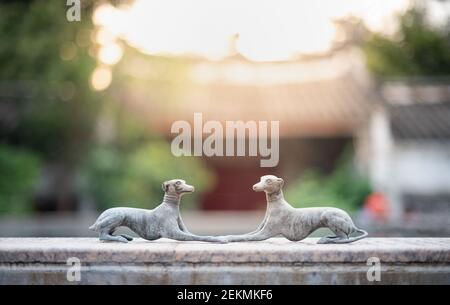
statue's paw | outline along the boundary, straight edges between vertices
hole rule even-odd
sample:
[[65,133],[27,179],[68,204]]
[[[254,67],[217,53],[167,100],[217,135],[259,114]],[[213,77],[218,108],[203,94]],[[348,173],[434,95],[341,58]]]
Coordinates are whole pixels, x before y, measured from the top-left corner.
[[128,241],[132,241],[133,239],[134,238],[129,235],[125,234],[121,234],[120,236],[124,238]]
[[332,242],[326,237],[323,237],[319,239],[317,243],[318,244],[327,244]]
[[111,236],[113,237],[101,238],[100,237],[100,241],[103,242],[110,243],[108,242],[113,242],[128,243],[128,240],[125,238],[121,236]]
[[319,244],[327,244],[336,243],[337,239],[338,240],[340,239],[336,236],[325,236],[321,238],[320,238],[318,242],[316,243]]
[[227,238],[225,237],[216,237],[216,238],[219,244],[220,243],[225,244],[229,242]]
[[238,242],[243,240],[240,240],[240,239],[233,236],[229,236],[224,239],[229,243],[234,242]]
[[128,243],[129,240],[126,238],[122,236],[117,236],[117,241],[121,242],[122,243]]

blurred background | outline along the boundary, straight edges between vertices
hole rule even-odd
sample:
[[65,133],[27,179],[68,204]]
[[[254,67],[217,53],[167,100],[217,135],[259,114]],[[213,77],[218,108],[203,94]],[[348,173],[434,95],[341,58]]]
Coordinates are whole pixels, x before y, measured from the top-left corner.
[[[358,226],[368,230],[372,236],[450,236],[450,1],[368,0],[301,1],[253,0],[244,1],[174,0],[81,1],[80,21],[68,22],[67,12],[72,6],[63,1],[16,0],[0,2],[0,236],[96,236],[87,230],[102,210],[119,205],[152,209],[162,201],[161,182],[180,177],[196,187],[196,193],[184,197],[180,211],[189,229],[198,234],[244,233],[255,229],[264,216],[265,196],[250,189],[264,173],[284,177],[286,199],[295,207],[334,206],[350,211]],[[204,121],[280,121],[280,162],[276,168],[260,168],[260,157],[174,157],[171,152],[171,124],[179,119],[192,122],[194,112],[202,112]]]

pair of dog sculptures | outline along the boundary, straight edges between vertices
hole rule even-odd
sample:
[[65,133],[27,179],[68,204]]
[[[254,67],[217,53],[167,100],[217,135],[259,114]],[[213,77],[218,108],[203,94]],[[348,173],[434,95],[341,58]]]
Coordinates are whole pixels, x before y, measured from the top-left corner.
[[[244,241],[259,241],[280,235],[292,241],[299,241],[305,238],[318,228],[325,227],[329,228],[335,235],[321,238],[318,242],[322,244],[331,243],[350,243],[368,236],[367,232],[356,227],[348,214],[339,208],[327,207],[293,208],[284,198],[282,190],[284,180],[272,175],[262,176],[259,182],[252,187],[255,192],[265,192],[267,201],[267,210],[263,221],[255,231],[241,235],[215,236],[200,236],[190,233],[181,219],[179,207],[182,194],[194,192],[194,187],[187,184],[184,180],[176,179],[164,182],[162,186],[165,193],[163,201],[159,206],[152,210],[122,207],[112,208],[103,212],[89,229],[98,232],[100,240],[107,241],[127,242],[132,240],[132,237],[124,234],[118,235],[113,235],[116,229],[121,226],[126,226],[143,238],[149,240],[155,240],[161,238],[166,238],[183,241],[194,241],[217,242],[222,243]],[[361,233],[355,237],[349,237],[355,233]]]

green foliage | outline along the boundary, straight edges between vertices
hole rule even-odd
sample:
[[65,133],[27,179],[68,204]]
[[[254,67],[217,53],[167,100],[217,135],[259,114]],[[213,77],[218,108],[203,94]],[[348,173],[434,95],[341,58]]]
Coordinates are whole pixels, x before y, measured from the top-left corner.
[[96,64],[95,58],[89,55],[89,48],[91,47],[90,34],[93,28],[89,14],[92,6],[83,6],[82,16],[87,16],[80,22],[68,22],[66,18],[67,7],[65,1],[13,1],[0,4],[0,41],[5,42],[0,44],[0,82],[12,87],[13,98],[2,102],[10,103],[12,108],[18,113],[14,130],[0,131],[0,135],[9,143],[18,143],[36,152],[44,160],[62,160],[69,163],[75,163],[75,153],[86,148],[99,105],[99,97],[89,87],[89,78]]
[[362,204],[364,200],[370,192],[370,186],[367,180],[357,174],[352,164],[349,152],[344,152],[339,160],[335,169],[331,175],[327,176],[315,170],[310,170],[306,172],[297,180],[292,183],[286,190],[286,199],[297,207],[326,206],[331,206],[340,208],[352,212],[356,211]]
[[[3,152],[0,178],[1,212],[26,210],[25,201],[31,208],[30,185],[34,177],[32,160],[39,158],[45,165],[55,163],[64,164],[65,171],[62,175],[75,178],[77,174],[81,174],[84,194],[93,198],[100,208],[106,208],[117,204],[150,207],[160,202],[162,194],[161,185],[162,180],[181,177],[197,187],[197,195],[208,186],[211,176],[201,161],[195,158],[175,158],[170,153],[170,146],[163,140],[149,138],[149,130],[143,127],[147,122],[136,120],[136,116],[128,115],[123,107],[122,98],[116,94],[129,87],[130,92],[151,92],[152,100],[165,103],[175,100],[184,79],[183,64],[175,60],[143,56],[129,48],[124,59],[117,65],[113,85],[117,91],[93,92],[89,86],[89,80],[96,65],[96,59],[89,54],[95,53],[96,46],[91,39],[95,29],[90,17],[96,1],[83,1],[81,16],[81,22],[67,22],[66,17],[66,1],[48,1],[32,0],[0,2],[0,42],[0,78],[1,88],[12,89],[13,97],[1,100],[16,116],[9,128],[0,129],[1,142],[27,148],[27,155],[19,154],[15,160],[13,153]],[[100,139],[99,143],[94,143],[92,136],[97,135],[95,127],[101,125],[98,116],[101,110],[114,130],[110,135],[110,139]],[[129,78],[127,73],[121,73],[122,69],[132,67],[144,73],[145,77]],[[74,185],[64,188],[58,187],[59,178],[52,187],[56,192],[79,191]],[[185,201],[195,201],[191,194]],[[129,57],[135,61],[126,62]],[[12,160],[8,164],[3,160]]]
[[[64,1],[53,2],[49,1],[27,1],[23,2],[4,3],[0,4],[0,37],[4,43],[0,43],[0,61],[2,68],[0,72],[0,79],[13,80],[32,80],[37,78],[41,81],[57,81],[65,79],[80,80],[84,79],[86,74],[92,70],[95,60],[87,55],[89,43],[83,44],[80,34],[84,31],[89,31],[91,27],[90,18],[83,18],[82,22],[68,22],[66,18],[67,7]],[[60,55],[64,49],[70,48],[74,53],[73,59],[63,60]],[[83,10],[83,14],[88,13]]]
[[433,27],[426,22],[426,10],[420,6],[409,10],[399,18],[399,32],[396,38],[389,38],[379,34],[374,34],[366,43],[364,49],[366,55],[368,67],[373,73],[381,77],[392,76],[429,76],[450,75],[450,32],[448,27],[441,29]]
[[27,213],[31,208],[29,204],[34,188],[34,184],[39,173],[40,167],[40,161],[34,154],[24,150],[15,149],[5,145],[0,145],[0,171],[1,175],[0,182],[0,214],[7,213],[14,214]]
[[163,194],[161,187],[163,181],[178,178],[184,179],[190,184],[195,185],[197,192],[184,197],[183,206],[192,205],[201,193],[209,187],[213,177],[208,170],[199,159],[186,157],[182,158],[174,157],[170,152],[170,146],[165,140],[155,139],[128,152],[124,152],[112,147],[104,147],[93,150],[89,158],[83,173],[85,184],[85,190],[93,197],[99,208],[104,209],[116,206],[128,206],[147,208],[153,208],[161,202]]

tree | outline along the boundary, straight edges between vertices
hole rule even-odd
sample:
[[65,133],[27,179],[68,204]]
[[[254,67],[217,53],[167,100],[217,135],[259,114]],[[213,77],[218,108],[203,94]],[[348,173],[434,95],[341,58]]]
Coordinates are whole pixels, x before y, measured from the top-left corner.
[[373,34],[365,44],[364,49],[367,59],[368,68],[376,75],[381,77],[412,76],[441,76],[450,74],[450,27],[444,27],[441,28],[432,26],[427,19],[427,13],[425,7],[415,6],[399,17],[399,29],[397,35],[393,38],[384,36],[380,34]]
[[[90,90],[88,81],[97,61],[88,53],[91,46],[90,34],[93,28],[91,18],[82,18],[80,22],[69,22],[66,18],[66,1],[1,1],[0,6],[0,65],[0,104],[9,111],[2,114],[6,117],[13,115],[14,121],[0,126],[1,139],[4,144],[13,147],[19,147],[31,151],[45,163],[59,169],[54,174],[53,182],[50,189],[54,194],[44,194],[44,196],[53,196],[59,210],[69,209],[72,204],[73,182],[74,172],[81,156],[88,146],[96,116],[100,98]],[[93,6],[88,4],[82,8],[82,16],[89,16]],[[0,179],[10,179],[4,176]]]
[[[81,197],[92,198],[99,207],[106,208],[116,204],[129,204],[149,207],[158,203],[161,198],[161,182],[175,177],[184,178],[196,185],[197,192],[187,200],[195,200],[195,196],[207,187],[213,178],[199,159],[178,159],[170,154],[170,147],[165,139],[154,136],[146,126],[148,122],[138,120],[124,110],[122,98],[116,93],[124,88],[138,88],[158,94],[160,104],[176,99],[174,90],[184,82],[179,80],[180,65],[176,60],[144,56],[133,49],[127,48],[129,56],[150,64],[154,68],[168,73],[158,73],[157,79],[131,79],[116,66],[114,80],[109,89],[102,92],[93,91],[88,83],[97,64],[96,51],[99,47],[91,38],[97,29],[93,26],[91,19],[95,1],[82,1],[81,21],[68,22],[66,12],[72,7],[66,5],[66,1],[50,1],[30,0],[26,1],[1,1],[0,6],[0,171],[0,213],[29,211],[36,182],[41,186],[35,200],[41,204],[40,210],[73,210]],[[107,144],[95,138],[98,124],[104,116],[113,123],[115,136]]]

